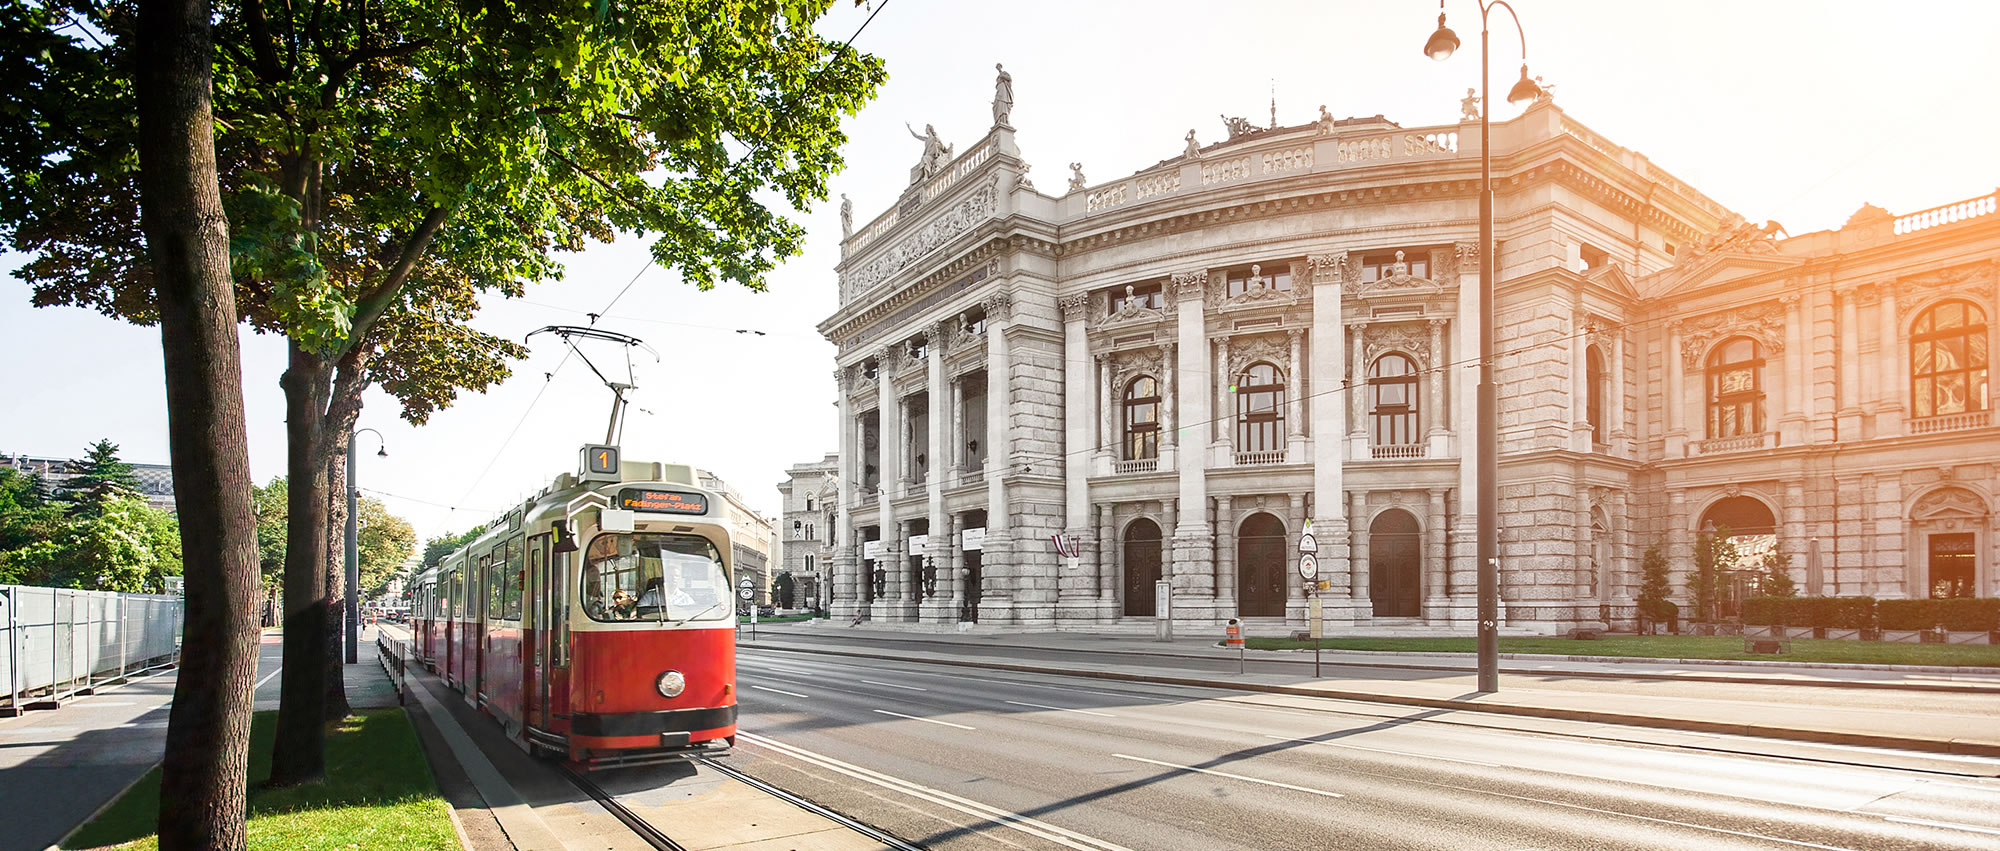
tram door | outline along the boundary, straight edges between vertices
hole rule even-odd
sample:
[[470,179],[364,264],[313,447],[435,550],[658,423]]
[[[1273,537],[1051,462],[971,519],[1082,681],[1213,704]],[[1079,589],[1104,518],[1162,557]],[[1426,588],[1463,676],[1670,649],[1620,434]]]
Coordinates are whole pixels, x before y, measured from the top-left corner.
[[527,604],[523,606],[522,646],[523,672],[522,695],[524,707],[523,721],[529,726],[546,729],[547,686],[546,681],[548,609],[549,601],[547,566],[548,535],[544,534],[528,538],[527,569],[524,579]]
[[467,616],[471,631],[467,701],[476,707],[480,705],[485,689],[484,679],[485,657],[489,643],[488,620],[490,611],[498,596],[495,579],[497,572],[493,563],[497,553],[490,552],[473,560],[471,585],[475,592],[471,595],[476,611]]

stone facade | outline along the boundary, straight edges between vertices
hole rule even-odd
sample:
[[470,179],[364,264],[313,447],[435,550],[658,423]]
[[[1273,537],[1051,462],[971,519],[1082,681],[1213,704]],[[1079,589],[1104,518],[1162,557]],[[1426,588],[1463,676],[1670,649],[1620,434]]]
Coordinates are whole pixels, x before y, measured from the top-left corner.
[[[1265,633],[1302,626],[1311,589],[1344,631],[1470,631],[1474,610],[1474,423],[1479,305],[1478,123],[1408,129],[1380,117],[1247,131],[1112,182],[1047,197],[1027,184],[1011,127],[998,126],[842,243],[839,311],[819,328],[835,345],[841,427],[832,554],[833,616],[947,626],[969,621],[1018,629],[1152,628],[1156,578],[1171,586],[1171,620],[1201,629],[1237,615]],[[1976,214],[1861,217],[1840,231],[1778,239],[1544,101],[1494,128],[1502,608],[1509,629],[1544,632],[1633,621],[1640,553],[1657,541],[1682,568],[1704,522],[1784,547],[1802,586],[1887,597],[1925,593],[1931,534],[1971,535],[1972,592],[1995,594],[1992,498],[2000,483],[2000,444],[1984,390],[1921,418],[1911,409],[1910,328],[1947,296],[1977,307],[1990,342],[2000,221],[1983,198]],[[1309,520],[1318,543],[1318,590],[1296,571],[1299,537]],[[1752,340],[1755,371],[1710,359]],[[1774,515],[1769,529],[1753,529],[1757,507],[1728,497],[1753,496]]]
[[830,452],[820,461],[797,464],[787,469],[786,479],[777,485],[781,500],[781,513],[778,531],[781,555],[780,572],[791,574],[795,583],[795,606],[803,608],[826,603],[825,591],[827,578],[831,575],[836,514],[835,508],[839,499],[838,482],[839,456]]

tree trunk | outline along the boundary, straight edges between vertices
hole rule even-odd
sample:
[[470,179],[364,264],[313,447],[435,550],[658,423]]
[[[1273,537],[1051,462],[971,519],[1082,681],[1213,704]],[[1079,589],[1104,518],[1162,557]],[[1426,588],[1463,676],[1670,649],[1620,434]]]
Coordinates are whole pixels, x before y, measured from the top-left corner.
[[255,619],[259,567],[241,389],[237,316],[228,257],[228,232],[218,187],[212,134],[210,8],[206,0],[141,0],[135,32],[142,226],[156,279],[170,436],[185,574],[184,642],[166,738],[157,826],[161,849],[241,849],[245,847],[246,778],[253,683],[259,647]]
[[351,708],[344,688],[346,617],[345,537],[347,506],[346,445],[351,438],[345,429],[329,431],[330,443],[325,465],[328,480],[327,499],[325,582],[329,602],[326,628],[328,657],[326,669],[326,721],[336,721],[346,717]]
[[327,621],[330,612],[325,579],[327,504],[327,482],[322,419],[328,393],[328,359],[303,350],[295,341],[289,344],[290,363],[281,380],[287,398],[288,489],[287,547],[284,577],[284,667],[278,723],[272,754],[271,786],[290,786],[314,781],[323,776],[326,709]]

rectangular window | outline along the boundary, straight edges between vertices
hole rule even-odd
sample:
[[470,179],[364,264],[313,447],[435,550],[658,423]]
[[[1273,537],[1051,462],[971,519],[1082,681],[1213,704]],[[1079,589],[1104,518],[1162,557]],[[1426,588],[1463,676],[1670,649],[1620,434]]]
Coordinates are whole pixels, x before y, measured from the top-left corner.
[[[1392,251],[1378,254],[1368,254],[1363,257],[1361,269],[1361,283],[1368,283],[1392,277],[1397,259],[1397,253]],[[1429,279],[1428,261],[1429,251],[1421,249],[1404,249],[1402,262],[1406,265],[1406,274],[1412,277]]]
[[1267,290],[1288,292],[1293,288],[1289,264],[1281,262],[1270,264],[1259,264],[1255,266],[1231,270],[1226,273],[1227,288],[1226,297],[1241,296],[1261,283]]

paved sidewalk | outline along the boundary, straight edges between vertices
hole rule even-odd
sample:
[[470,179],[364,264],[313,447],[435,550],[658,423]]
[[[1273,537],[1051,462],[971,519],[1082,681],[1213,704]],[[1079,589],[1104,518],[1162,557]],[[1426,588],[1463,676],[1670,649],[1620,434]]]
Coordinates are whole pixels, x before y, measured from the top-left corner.
[[[760,638],[742,646],[1071,674],[1094,677],[1320,697],[1597,724],[1607,723],[1693,732],[2000,757],[2000,701],[1982,693],[2000,682],[1994,675],[1782,667],[1694,666],[1669,661],[1635,662],[1570,661],[1547,657],[1509,659],[1503,666],[1502,690],[1494,694],[1472,693],[1469,662],[1454,665],[1448,659],[1410,660],[1391,654],[1341,654],[1328,677],[1313,678],[1310,651],[1254,651],[1246,654],[1263,670],[1218,673],[1215,662],[1236,660],[1236,650],[1209,646],[1213,638],[1179,640],[1163,645],[1143,637],[1053,633],[995,634],[924,634],[821,625],[786,624],[760,627]],[[1892,688],[1898,681],[1913,686],[1909,697],[1868,695],[1865,703],[1932,707],[1887,709],[1879,705],[1843,705],[1815,687],[1818,697],[1770,685],[1837,686],[1865,683]],[[1671,685],[1650,688],[1643,682],[1717,678],[1747,683],[1733,699],[1666,694]],[[1567,689],[1548,681],[1590,675],[1626,681],[1622,691]],[[1442,661],[1444,670],[1429,676],[1410,676],[1346,666],[1378,664],[1400,669]],[[1006,648],[1088,654],[1069,659],[1006,658]],[[1534,688],[1508,688],[1510,676],[1536,676]],[[1940,683],[1958,684],[1950,694],[1931,690]],[[1299,662],[1272,673],[1272,661]]]

